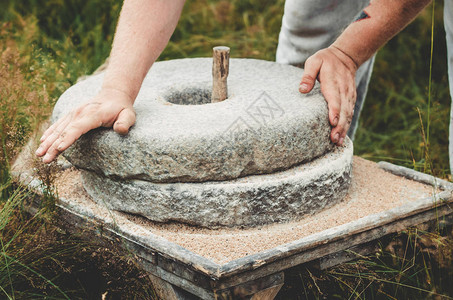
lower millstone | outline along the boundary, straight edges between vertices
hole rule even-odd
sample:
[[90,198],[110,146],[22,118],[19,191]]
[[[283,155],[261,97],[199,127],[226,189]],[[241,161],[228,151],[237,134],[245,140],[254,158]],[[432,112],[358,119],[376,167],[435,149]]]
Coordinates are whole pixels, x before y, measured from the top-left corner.
[[346,195],[350,184],[351,176],[353,149],[352,142],[347,138],[344,147],[337,147],[332,151],[311,162],[297,166],[281,172],[263,175],[254,175],[227,181],[213,181],[201,183],[156,183],[140,180],[121,180],[113,179],[88,171],[83,171],[82,175],[84,187],[96,202],[111,209],[140,215],[153,221],[162,222],[169,222],[173,221],[212,228],[224,226],[231,227],[250,227],[279,222],[285,222],[295,220],[341,201]]

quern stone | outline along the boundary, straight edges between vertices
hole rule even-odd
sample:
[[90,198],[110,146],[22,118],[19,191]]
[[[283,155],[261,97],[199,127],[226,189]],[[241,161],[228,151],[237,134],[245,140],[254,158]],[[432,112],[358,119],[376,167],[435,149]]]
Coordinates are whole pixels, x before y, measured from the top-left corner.
[[82,178],[85,188],[95,201],[99,204],[115,210],[141,215],[152,220],[162,222],[174,221],[213,228],[222,226],[235,227],[240,226],[249,227],[278,222],[285,222],[297,219],[307,214],[312,214],[322,209],[341,201],[346,195],[350,185],[353,149],[352,142],[347,138],[343,147],[338,147],[333,151],[307,164],[302,164],[284,171],[262,175],[253,175],[232,180],[219,182],[213,181],[201,183],[156,183],[140,180],[113,180],[89,171],[82,172]]
[[[110,129],[95,129],[84,135],[63,154],[75,166],[107,178],[127,180],[137,179],[158,183],[197,182],[229,180],[249,175],[266,174],[281,171],[322,156],[333,148],[329,138],[330,128],[326,103],[318,89],[307,95],[298,92],[298,85],[303,71],[298,68],[272,62],[248,59],[231,59],[228,84],[228,99],[218,103],[211,103],[212,74],[212,58],[198,58],[168,61],[155,63],[146,77],[134,106],[137,113],[136,123],[127,136],[120,136]],[[60,98],[54,110],[52,121],[56,120],[83,102],[87,101],[99,91],[104,75],[98,74],[78,83],[66,91]]]
[[[115,210],[141,215],[153,221],[164,222],[173,221],[208,227],[249,227],[278,222],[287,222],[317,211],[344,199],[350,185],[353,148],[348,138],[344,147],[334,147],[330,140],[330,128],[326,103],[318,88],[306,96],[298,93],[298,84],[303,70],[290,66],[271,62],[246,59],[231,59],[230,64],[227,99],[218,103],[211,103],[211,77],[212,58],[199,58],[156,63],[145,79],[135,104],[138,119],[127,136],[121,136],[109,129],[97,129],[83,135],[64,155],[72,164],[81,169],[84,187],[96,202]],[[54,109],[53,120],[59,118],[83,102],[87,101],[99,91],[104,77],[101,73],[77,84],[62,95]]]

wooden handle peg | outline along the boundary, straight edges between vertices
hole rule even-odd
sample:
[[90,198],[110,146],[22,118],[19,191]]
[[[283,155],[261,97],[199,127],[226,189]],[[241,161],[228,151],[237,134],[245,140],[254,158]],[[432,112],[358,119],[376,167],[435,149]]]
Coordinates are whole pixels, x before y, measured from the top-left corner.
[[220,102],[224,100],[228,97],[227,78],[229,73],[229,66],[230,48],[223,46],[213,47],[213,66],[212,70],[213,82],[212,95],[211,102],[213,103]]

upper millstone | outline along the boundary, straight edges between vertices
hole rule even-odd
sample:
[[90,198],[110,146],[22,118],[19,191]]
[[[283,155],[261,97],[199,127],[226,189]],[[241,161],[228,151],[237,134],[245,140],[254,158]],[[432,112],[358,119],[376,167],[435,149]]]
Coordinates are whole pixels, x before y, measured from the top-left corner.
[[[326,103],[318,89],[307,95],[299,94],[298,86],[303,70],[294,67],[271,62],[248,59],[232,59],[230,63],[230,74],[228,82],[228,100],[210,104],[212,59],[208,58],[174,60],[155,63],[145,79],[134,106],[137,114],[137,121],[127,136],[120,136],[111,129],[95,129],[84,135],[63,154],[74,166],[114,178],[139,179],[155,182],[199,182],[217,180],[228,180],[249,175],[271,173],[289,168],[320,156],[332,149],[329,137],[330,128]],[[66,91],[59,99],[53,113],[52,120],[56,120],[99,92],[104,74],[99,74],[77,84]]]

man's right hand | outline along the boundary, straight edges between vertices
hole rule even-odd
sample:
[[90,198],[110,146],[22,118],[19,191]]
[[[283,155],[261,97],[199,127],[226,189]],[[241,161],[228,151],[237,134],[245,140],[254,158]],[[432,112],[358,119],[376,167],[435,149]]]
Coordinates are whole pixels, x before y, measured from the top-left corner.
[[319,51],[307,59],[300,87],[300,93],[309,93],[313,88],[317,79],[320,83],[321,87],[321,91],[327,102],[329,113],[329,120],[332,127],[330,138],[332,142],[340,146],[343,144],[345,138],[351,123],[354,111],[354,106],[356,99],[355,74],[358,67],[351,58],[339,49],[331,45],[330,47]]
[[104,88],[96,97],[80,106],[60,119],[46,130],[40,140],[41,144],[36,151],[36,155],[43,158],[43,163],[49,163],[70,146],[83,134],[93,129],[100,127],[113,127],[114,131],[120,134],[124,135],[128,133],[129,129],[135,122],[135,112],[133,106],[134,100],[126,93],[117,89]]

